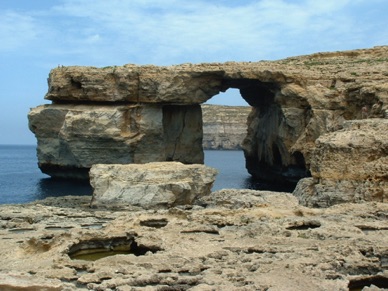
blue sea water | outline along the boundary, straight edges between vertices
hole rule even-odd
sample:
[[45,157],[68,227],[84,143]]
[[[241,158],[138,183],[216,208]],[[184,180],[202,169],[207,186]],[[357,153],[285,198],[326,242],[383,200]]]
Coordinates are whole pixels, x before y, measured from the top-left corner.
[[293,192],[293,186],[276,183],[270,183],[263,181],[253,179],[247,171],[245,167],[245,159],[243,151],[239,150],[238,151],[228,150],[205,150],[205,165],[216,168],[219,172],[212,189],[213,191],[230,188],[237,189],[268,190],[282,192]]
[[88,182],[72,181],[68,181],[52,179],[48,176],[40,172],[37,164],[36,147],[30,146],[0,145],[0,204],[24,203],[55,196],[74,195],[92,195],[92,189]]
[[[0,204],[4,204],[25,203],[50,197],[70,195],[92,195],[93,189],[87,181],[83,182],[79,181],[53,179],[46,175],[41,173],[37,165],[36,146],[22,146],[0,145]],[[244,156],[242,151],[231,151],[207,150],[205,153],[205,164],[218,169],[219,172],[212,190],[214,191],[226,188],[246,189],[271,189],[276,190],[273,185],[270,185],[253,180],[245,169],[245,163]]]

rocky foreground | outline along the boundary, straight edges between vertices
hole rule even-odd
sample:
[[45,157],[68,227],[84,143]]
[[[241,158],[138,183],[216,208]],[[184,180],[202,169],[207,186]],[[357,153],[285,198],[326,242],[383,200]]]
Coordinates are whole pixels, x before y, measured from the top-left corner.
[[52,198],[24,205],[1,205],[0,210],[1,227],[0,270],[0,290],[234,290],[362,290],[380,290],[388,287],[388,204],[375,202],[359,204],[343,204],[324,209],[307,208],[299,205],[296,198],[290,194],[247,190],[221,190],[199,200],[192,206],[173,207],[167,210],[144,210],[135,207],[89,208],[90,197],[74,197]]

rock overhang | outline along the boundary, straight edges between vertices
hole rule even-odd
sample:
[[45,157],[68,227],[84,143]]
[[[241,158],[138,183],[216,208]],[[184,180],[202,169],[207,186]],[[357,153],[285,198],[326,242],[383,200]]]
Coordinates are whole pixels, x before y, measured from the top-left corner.
[[[267,68],[272,66],[272,62],[259,63],[231,63],[187,64],[164,67],[152,66],[142,66],[130,65],[106,67],[102,68],[73,66],[65,67],[61,66],[50,71],[48,80],[49,88],[45,98],[54,102],[85,103],[99,102],[104,103],[163,103],[180,105],[189,104],[200,104],[205,102],[215,95],[225,91],[230,88],[235,88],[243,90],[254,87],[264,91],[274,91],[275,88],[280,89],[284,84],[301,82],[301,76],[292,71],[288,72],[280,71],[285,68],[274,71]],[[247,100],[248,104],[254,100]]]

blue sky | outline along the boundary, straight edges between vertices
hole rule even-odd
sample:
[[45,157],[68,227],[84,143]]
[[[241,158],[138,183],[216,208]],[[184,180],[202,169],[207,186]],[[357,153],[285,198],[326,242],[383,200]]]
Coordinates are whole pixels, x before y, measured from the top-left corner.
[[[43,99],[47,89],[47,79],[50,69],[62,65],[108,66],[128,63],[166,65],[185,63],[274,60],[292,56],[324,51],[332,51],[364,48],[388,44],[388,4],[386,0],[218,0],[32,0],[0,0],[0,7],[0,144],[35,144],[36,140],[27,125],[28,109],[48,102]],[[246,105],[241,97],[228,93],[217,95],[212,102],[230,105]]]

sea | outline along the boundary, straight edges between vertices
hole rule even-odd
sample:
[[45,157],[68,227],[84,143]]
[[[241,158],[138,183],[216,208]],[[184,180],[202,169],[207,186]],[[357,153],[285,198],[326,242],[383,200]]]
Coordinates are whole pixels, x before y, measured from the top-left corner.
[[[36,146],[20,145],[0,145],[0,204],[15,204],[26,203],[51,197],[56,197],[70,195],[82,196],[85,195],[92,195],[93,190],[88,181],[53,179],[41,172],[37,163]],[[283,191],[276,186],[252,179],[245,168],[245,161],[243,151],[219,150],[205,150],[205,164],[209,166],[217,169],[219,173],[211,191],[215,191],[228,188],[266,190]]]

